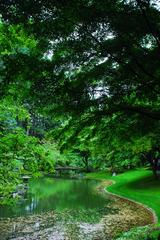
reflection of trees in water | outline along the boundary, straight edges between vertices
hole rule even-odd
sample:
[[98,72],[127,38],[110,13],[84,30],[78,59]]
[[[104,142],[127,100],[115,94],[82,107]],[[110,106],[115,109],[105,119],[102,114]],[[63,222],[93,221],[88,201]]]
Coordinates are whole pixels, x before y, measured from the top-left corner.
[[39,201],[38,200],[36,197],[31,197],[31,202],[26,206],[25,207],[25,212],[30,214],[34,212],[34,211],[37,207]]
[[[72,213],[72,210],[76,209],[77,213],[84,212],[83,210],[87,211],[98,212],[98,213],[103,212],[102,208],[106,212],[110,210],[109,207],[107,210],[107,204],[110,202],[107,199],[97,194],[94,190],[95,187],[97,183],[95,181],[85,180],[64,180],[60,179],[58,180],[54,180],[45,182],[45,181],[41,183],[36,183],[32,190],[32,196],[36,196],[39,200],[37,204],[35,209],[33,210],[38,212],[44,211],[44,207],[47,210],[54,209],[59,212],[64,211]],[[47,189],[48,187],[49,191],[47,193]],[[43,194],[46,193],[45,195]],[[101,206],[102,210],[100,207]]]
[[97,187],[97,182],[90,180],[77,180],[61,179],[41,178],[43,179],[38,179],[30,181],[30,192],[27,197],[27,200],[20,203],[15,206],[8,209],[4,207],[2,212],[6,213],[6,209],[8,211],[7,216],[14,216],[12,215],[19,216],[29,214],[45,212],[54,210],[60,214],[62,212],[70,216],[73,220],[73,217],[80,219],[84,218],[88,219],[87,214],[88,212],[90,216],[100,217],[104,213],[110,212],[111,208],[107,206],[110,200],[99,194],[95,190],[96,185]]

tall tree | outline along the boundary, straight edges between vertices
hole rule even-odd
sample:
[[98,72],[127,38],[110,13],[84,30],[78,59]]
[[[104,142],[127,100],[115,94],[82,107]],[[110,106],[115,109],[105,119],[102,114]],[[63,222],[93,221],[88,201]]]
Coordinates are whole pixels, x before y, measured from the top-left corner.
[[[18,60],[22,69],[26,73],[22,80],[30,83],[29,94],[28,94],[30,101],[34,101],[37,107],[43,108],[51,114],[63,115],[63,117],[70,118],[75,122],[79,121],[74,132],[75,137],[84,127],[93,125],[96,126],[109,119],[113,120],[115,116],[118,122],[118,126],[122,124],[122,130],[121,135],[128,132],[131,136],[125,140],[131,141],[132,131],[127,130],[133,128],[139,138],[149,135],[154,132],[154,142],[152,146],[156,146],[159,150],[159,142],[158,138],[159,132],[160,109],[159,98],[160,89],[159,80],[160,75],[159,66],[160,41],[159,36],[160,13],[159,8],[155,1],[145,0],[104,0],[48,1],[40,0],[42,1],[29,0],[24,3],[12,0],[0,4],[2,17],[5,24],[22,24],[27,34],[32,34],[37,42],[37,51],[29,58],[24,57],[24,54],[16,54],[14,60],[6,58],[4,62],[7,71],[13,73],[9,79],[10,83],[14,82],[20,74],[18,71],[14,72],[14,62]],[[106,129],[106,140],[109,133]],[[125,133],[124,125],[127,125]],[[140,129],[139,133],[136,129]]]

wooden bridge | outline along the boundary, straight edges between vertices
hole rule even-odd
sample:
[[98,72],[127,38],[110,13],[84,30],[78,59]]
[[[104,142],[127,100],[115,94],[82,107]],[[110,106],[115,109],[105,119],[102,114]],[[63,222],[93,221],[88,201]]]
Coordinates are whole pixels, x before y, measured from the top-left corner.
[[74,166],[56,166],[55,169],[55,176],[62,176],[63,174],[66,175],[66,174],[69,175],[67,174],[76,175],[74,174],[78,175],[83,173],[81,172],[85,172],[85,169],[83,168],[78,167]]
[[82,172],[86,170],[83,168],[78,167],[74,166],[58,166],[54,168],[56,169],[54,170],[59,171],[75,171]]

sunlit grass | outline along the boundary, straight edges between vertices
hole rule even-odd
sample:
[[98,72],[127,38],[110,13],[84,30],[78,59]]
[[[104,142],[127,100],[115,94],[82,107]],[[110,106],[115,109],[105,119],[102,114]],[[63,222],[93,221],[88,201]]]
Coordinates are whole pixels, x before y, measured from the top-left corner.
[[110,176],[110,174],[106,172],[103,172],[93,173],[86,175],[90,178],[103,179],[110,179],[116,181],[113,185],[108,187],[108,190],[113,193],[132,199],[146,205],[151,208],[155,211],[158,217],[158,218],[160,222],[160,181],[154,179],[154,177],[151,171],[149,170],[143,169],[139,169],[141,170],[132,170],[118,175],[114,177]]

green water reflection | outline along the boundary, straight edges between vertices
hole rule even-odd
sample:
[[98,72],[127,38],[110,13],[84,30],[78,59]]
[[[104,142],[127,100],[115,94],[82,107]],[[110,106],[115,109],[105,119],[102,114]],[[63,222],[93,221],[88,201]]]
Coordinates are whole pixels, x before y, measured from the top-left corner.
[[38,214],[43,212],[54,211],[59,214],[57,217],[69,220],[75,219],[79,221],[80,220],[84,220],[89,222],[95,220],[93,221],[98,221],[99,217],[105,213],[112,210],[107,206],[110,200],[103,196],[97,193],[95,189],[98,184],[96,181],[83,179],[81,180],[44,178],[39,179],[35,179],[30,181],[29,186],[29,192],[27,193],[26,200],[16,204],[17,205],[12,206],[0,207],[0,217],[13,217],[22,216],[30,214]]

